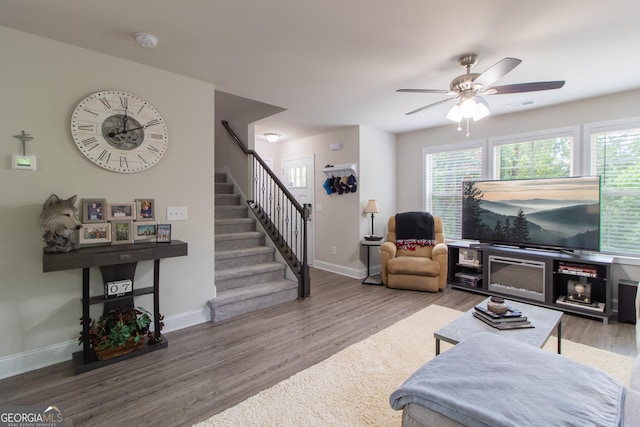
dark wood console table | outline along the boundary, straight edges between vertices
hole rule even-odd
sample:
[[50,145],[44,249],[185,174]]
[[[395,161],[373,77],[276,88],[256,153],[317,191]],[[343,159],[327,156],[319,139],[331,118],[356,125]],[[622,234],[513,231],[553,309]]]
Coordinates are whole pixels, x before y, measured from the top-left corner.
[[[160,260],[164,258],[183,256],[187,255],[188,247],[187,243],[177,240],[167,243],[141,243],[122,245],[86,247],[67,253],[43,253],[43,272],[60,271],[81,268],[83,272],[82,277],[82,318],[83,350],[73,354],[74,373],[78,374],[148,352],[167,347],[168,342],[160,333],[159,296]],[[111,309],[132,306],[134,297],[147,294],[153,294],[153,304],[154,330],[155,338],[162,338],[158,343],[146,344],[144,348],[125,355],[108,360],[100,361],[96,359],[90,347],[89,336],[90,317],[89,308],[91,304],[104,304],[105,312]],[[99,267],[105,284],[110,281],[128,279],[133,282],[133,295],[105,299],[104,295],[90,296],[90,267]],[[154,271],[153,286],[136,289],[134,282],[135,271],[138,261],[154,260]]]

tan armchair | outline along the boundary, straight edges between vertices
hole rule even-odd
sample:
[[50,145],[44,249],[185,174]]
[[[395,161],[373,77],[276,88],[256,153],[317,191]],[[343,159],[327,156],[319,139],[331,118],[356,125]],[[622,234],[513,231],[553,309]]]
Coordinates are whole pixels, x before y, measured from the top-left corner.
[[442,217],[433,215],[436,246],[415,247],[416,250],[398,249],[396,245],[396,215],[389,217],[388,226],[388,232],[386,242],[381,245],[381,274],[383,284],[390,288],[416,290],[436,292],[446,287],[448,264],[448,248],[444,240]]

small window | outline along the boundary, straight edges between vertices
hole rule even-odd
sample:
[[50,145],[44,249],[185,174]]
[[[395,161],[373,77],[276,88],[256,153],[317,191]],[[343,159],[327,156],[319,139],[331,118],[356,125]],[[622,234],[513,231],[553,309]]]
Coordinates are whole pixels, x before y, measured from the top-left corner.
[[307,188],[307,170],[306,166],[300,166],[298,167],[290,168],[288,173],[289,179],[288,184],[290,188]]

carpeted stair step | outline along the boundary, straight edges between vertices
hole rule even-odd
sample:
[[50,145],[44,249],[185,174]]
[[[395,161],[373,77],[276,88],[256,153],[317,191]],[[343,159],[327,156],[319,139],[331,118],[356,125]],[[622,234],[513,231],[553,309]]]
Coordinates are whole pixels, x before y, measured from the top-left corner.
[[215,206],[240,206],[241,197],[239,194],[215,194]]
[[223,269],[216,269],[215,274],[215,279],[216,287],[217,291],[234,289],[239,287],[246,286],[278,280],[284,278],[286,265],[274,261],[270,262],[253,265]]
[[234,185],[233,183],[221,182],[216,182],[215,185],[215,193],[216,195],[229,194],[233,194],[234,192]]
[[248,207],[239,205],[237,206],[215,206],[215,216],[216,220],[218,219],[241,218],[246,218],[248,215]]
[[215,220],[214,229],[215,227],[215,234],[224,234],[256,231],[256,223],[255,219],[251,218],[230,218],[228,219],[223,219]]
[[273,262],[274,260],[275,249],[267,246],[260,246],[249,248],[215,252],[215,263],[216,271],[221,270],[240,267],[244,267],[264,263]]
[[239,249],[257,246],[263,246],[265,243],[265,234],[262,232],[254,231],[252,232],[233,233],[223,234],[219,234],[215,236],[215,251],[221,251]]
[[216,322],[239,316],[243,314],[297,300],[298,296],[298,286],[296,282],[284,279],[248,286],[242,288],[222,291],[218,290],[216,298],[208,301],[211,311],[212,321]]

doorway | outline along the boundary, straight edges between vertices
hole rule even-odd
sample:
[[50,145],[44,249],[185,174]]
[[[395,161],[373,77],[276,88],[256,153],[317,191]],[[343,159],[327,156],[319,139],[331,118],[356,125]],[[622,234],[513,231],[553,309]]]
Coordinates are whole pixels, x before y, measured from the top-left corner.
[[311,205],[309,221],[307,227],[307,240],[308,264],[312,266],[314,258],[314,236],[315,232],[314,217],[313,213],[314,209],[314,190],[315,186],[314,181],[315,172],[314,167],[314,154],[293,158],[283,159],[281,163],[281,179],[298,203],[302,205],[307,204]]

